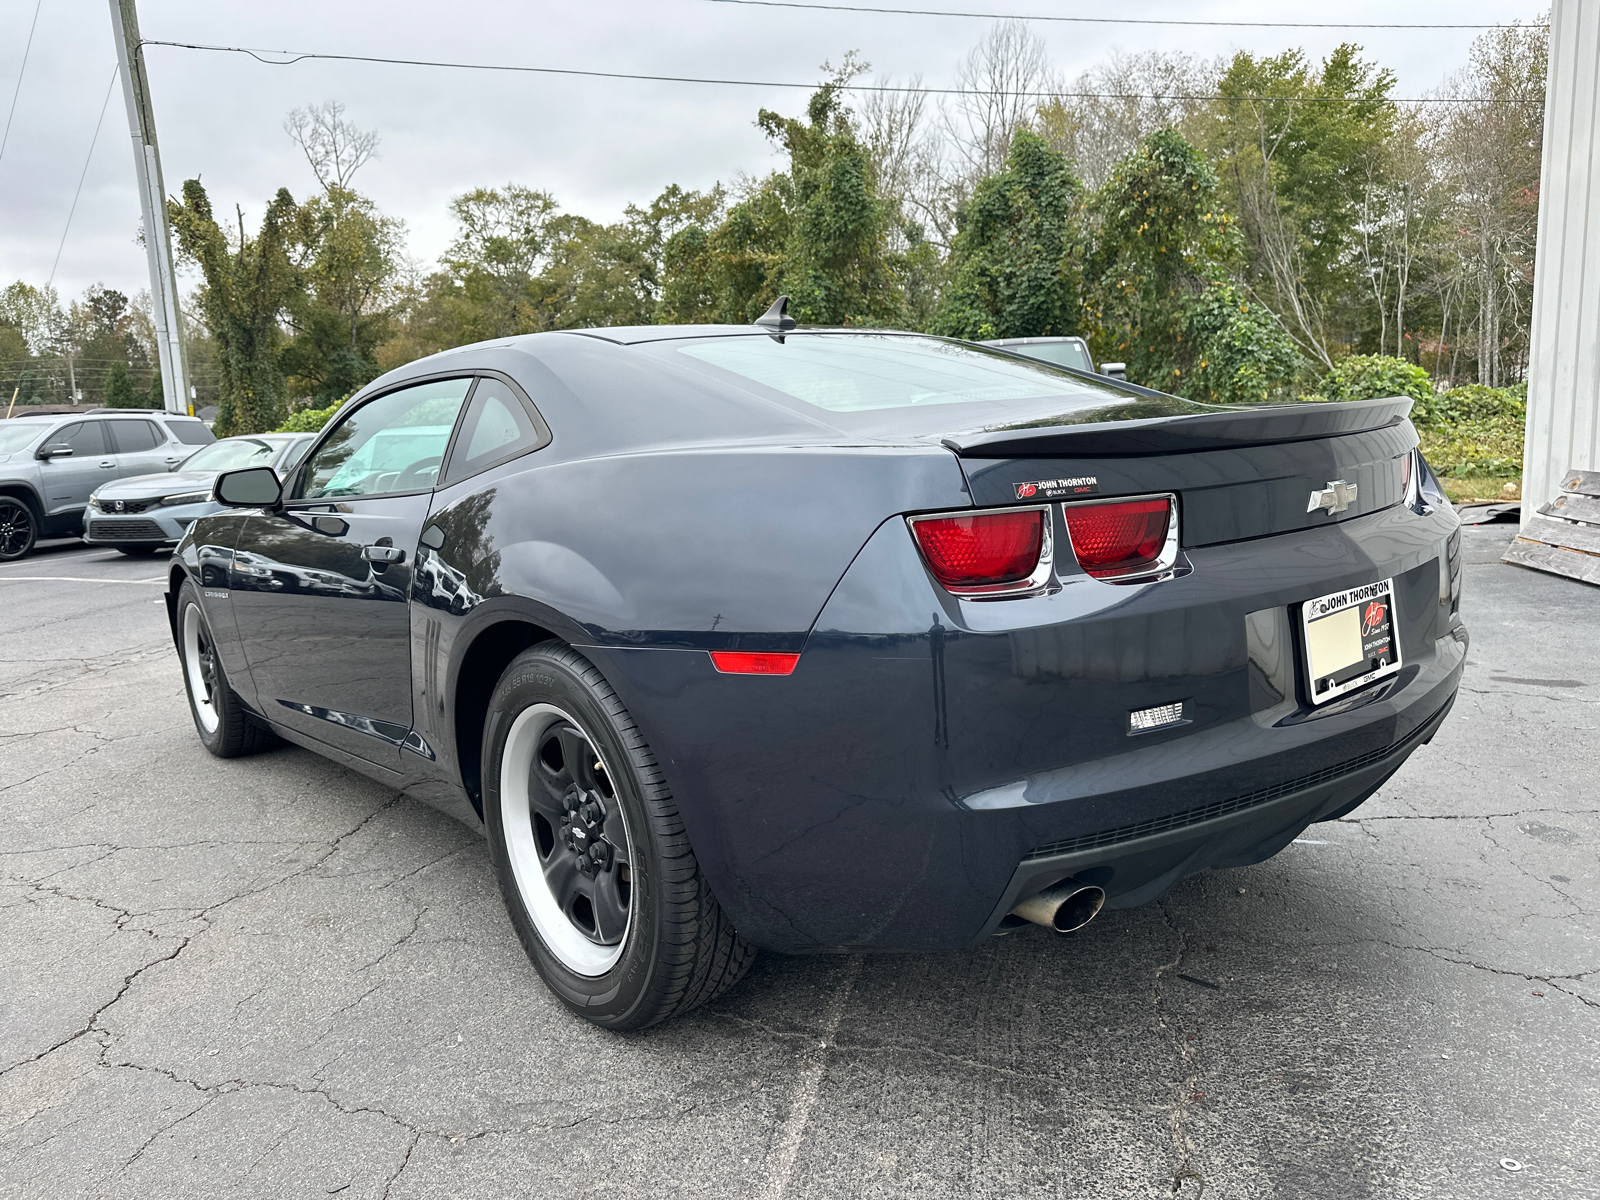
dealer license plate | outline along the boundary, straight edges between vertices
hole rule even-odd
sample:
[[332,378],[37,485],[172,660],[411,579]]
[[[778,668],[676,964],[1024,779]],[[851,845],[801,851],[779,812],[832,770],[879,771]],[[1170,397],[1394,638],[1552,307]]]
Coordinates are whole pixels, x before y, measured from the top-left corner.
[[1319,597],[1302,604],[1302,620],[1310,696],[1313,704],[1322,704],[1399,670],[1401,665],[1399,644],[1394,623],[1392,578]]

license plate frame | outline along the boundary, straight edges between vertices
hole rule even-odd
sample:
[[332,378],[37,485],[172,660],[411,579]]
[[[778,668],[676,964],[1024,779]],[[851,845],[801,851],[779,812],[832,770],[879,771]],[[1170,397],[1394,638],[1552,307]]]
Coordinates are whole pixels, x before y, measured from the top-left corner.
[[1300,605],[1302,654],[1308,698],[1313,706],[1322,705],[1399,671],[1403,663],[1393,602],[1394,592],[1392,577],[1307,600]]

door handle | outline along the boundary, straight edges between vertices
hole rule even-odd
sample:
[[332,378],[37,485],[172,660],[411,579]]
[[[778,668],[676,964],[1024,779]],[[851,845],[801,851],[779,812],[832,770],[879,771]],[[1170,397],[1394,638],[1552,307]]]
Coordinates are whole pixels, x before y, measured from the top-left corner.
[[379,545],[364,545],[362,549],[362,557],[370,562],[386,564],[397,564],[405,561],[405,551],[398,547]]
[[114,469],[116,465],[115,460],[101,460],[98,465],[102,469]]

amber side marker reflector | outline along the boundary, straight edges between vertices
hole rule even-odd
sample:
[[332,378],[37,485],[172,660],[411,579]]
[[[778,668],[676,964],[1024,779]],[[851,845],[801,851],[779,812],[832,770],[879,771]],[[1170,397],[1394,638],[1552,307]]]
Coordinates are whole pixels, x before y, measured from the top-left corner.
[[754,652],[714,651],[709,653],[716,670],[721,673],[786,676],[794,672],[800,657],[799,653],[770,653]]

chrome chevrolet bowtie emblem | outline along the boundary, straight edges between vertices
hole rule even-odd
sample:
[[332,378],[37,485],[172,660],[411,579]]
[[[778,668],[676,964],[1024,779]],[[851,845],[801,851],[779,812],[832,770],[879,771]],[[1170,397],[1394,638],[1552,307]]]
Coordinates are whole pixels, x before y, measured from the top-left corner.
[[1309,513],[1321,508],[1332,514],[1343,512],[1355,501],[1357,494],[1357,486],[1344,480],[1329,481],[1327,489],[1311,491],[1307,512]]

